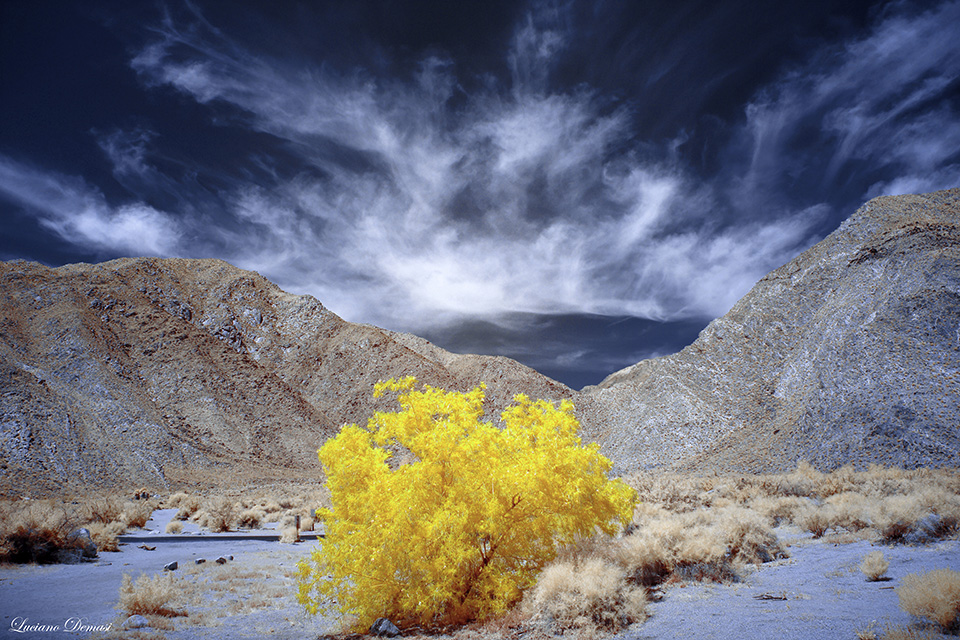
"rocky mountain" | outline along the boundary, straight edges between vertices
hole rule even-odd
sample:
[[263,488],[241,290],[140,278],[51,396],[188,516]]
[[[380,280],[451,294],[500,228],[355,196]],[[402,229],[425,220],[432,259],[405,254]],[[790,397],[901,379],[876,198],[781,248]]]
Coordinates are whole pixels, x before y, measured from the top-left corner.
[[315,450],[344,423],[365,422],[374,410],[391,406],[370,396],[379,379],[411,375],[431,385],[468,391],[482,381],[488,384],[488,415],[496,415],[516,393],[553,400],[573,398],[586,438],[597,440],[621,473],[654,466],[696,471],[770,471],[791,469],[802,459],[828,470],[847,464],[960,465],[960,188],[925,195],[878,198],[867,203],[828,238],[763,279],[727,315],[711,323],[693,344],[677,354],[640,363],[611,375],[599,385],[576,392],[508,358],[452,354],[418,337],[345,322],[312,297],[287,294],[261,276],[216,260],[134,259],[51,268],[22,261],[0,263],[0,493],[35,493],[75,487],[184,484],[200,472],[243,479],[318,475]]
[[218,260],[143,259],[51,267],[20,261],[0,263],[0,493],[37,493],[64,486],[139,485],[161,486],[202,469],[245,476],[318,472],[316,449],[344,423],[365,422],[375,408],[392,406],[371,399],[374,384],[381,379],[413,375],[426,384],[467,391],[483,380],[488,384],[488,414],[497,414],[517,392],[553,400],[576,395],[569,389],[508,358],[453,355],[419,338],[344,321],[312,297],[287,294],[256,273],[244,271]]
[[794,260],[764,277],[729,313],[707,326],[694,343],[675,355],[641,362],[616,373],[583,393],[601,406],[602,446],[622,471],[659,465],[691,470],[765,471],[794,468],[798,460],[808,460],[821,469],[834,469],[846,463],[960,467],[960,188],[928,194],[876,198],[859,209],[838,230]]

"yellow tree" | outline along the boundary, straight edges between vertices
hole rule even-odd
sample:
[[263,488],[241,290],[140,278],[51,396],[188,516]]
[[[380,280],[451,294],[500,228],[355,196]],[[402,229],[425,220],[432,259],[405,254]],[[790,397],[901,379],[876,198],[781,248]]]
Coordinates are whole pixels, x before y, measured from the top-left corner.
[[365,426],[347,425],[318,451],[334,507],[316,512],[326,527],[326,538],[298,566],[299,600],[309,612],[337,610],[362,630],[379,617],[388,617],[402,627],[416,624],[425,627],[456,623],[501,612],[517,602],[523,589],[533,584],[540,569],[556,555],[558,547],[599,531],[612,534],[631,518],[637,494],[620,480],[609,480],[610,463],[595,444],[582,445],[572,403],[564,400],[559,406],[518,395],[502,415],[502,427],[481,420],[485,385],[468,393],[450,392],[425,385],[417,391],[414,377],[378,383],[374,396],[398,391],[399,412],[377,412]]

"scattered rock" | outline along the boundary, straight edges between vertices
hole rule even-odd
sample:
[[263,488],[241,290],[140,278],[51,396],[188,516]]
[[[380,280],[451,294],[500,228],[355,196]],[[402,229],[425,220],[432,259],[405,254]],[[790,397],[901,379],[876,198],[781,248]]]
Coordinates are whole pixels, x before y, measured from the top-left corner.
[[152,551],[156,550],[156,546],[151,546],[144,544],[140,544],[142,545],[138,545],[138,548],[143,549],[148,551]]
[[222,556],[217,558],[215,562],[222,565],[227,563],[227,558],[226,558]]
[[79,528],[68,535],[68,540],[80,550],[83,558],[96,558],[98,554],[97,544],[92,539],[89,530],[85,528]]
[[399,628],[386,618],[379,618],[371,625],[370,634],[380,637],[397,637],[400,633]]
[[178,562],[174,561],[164,565],[163,570],[166,571],[174,571],[178,569]]
[[206,559],[204,558],[198,558],[195,560],[195,564],[198,565],[204,564],[206,561]]
[[129,629],[145,628],[150,627],[150,621],[145,616],[139,615],[130,615],[124,623],[124,628]]

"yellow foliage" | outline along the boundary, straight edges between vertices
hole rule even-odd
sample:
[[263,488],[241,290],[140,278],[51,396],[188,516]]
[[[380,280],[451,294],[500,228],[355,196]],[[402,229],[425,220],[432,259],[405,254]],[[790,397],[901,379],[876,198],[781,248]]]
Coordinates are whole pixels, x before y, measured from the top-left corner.
[[601,531],[612,535],[631,519],[637,493],[621,481],[608,479],[611,462],[600,454],[597,444],[583,445],[577,433],[578,423],[568,400],[558,406],[518,395],[502,415],[502,428],[483,420],[484,385],[468,393],[449,392],[426,385],[417,391],[414,377],[377,383],[375,396],[397,391],[400,411],[376,413],[366,426],[347,425],[318,451],[334,507],[316,511],[326,526],[326,539],[298,566],[299,600],[309,612],[337,610],[364,630],[378,617],[388,617],[400,626],[432,627],[499,614],[519,601],[522,590],[534,584],[541,567],[554,558],[559,547]]

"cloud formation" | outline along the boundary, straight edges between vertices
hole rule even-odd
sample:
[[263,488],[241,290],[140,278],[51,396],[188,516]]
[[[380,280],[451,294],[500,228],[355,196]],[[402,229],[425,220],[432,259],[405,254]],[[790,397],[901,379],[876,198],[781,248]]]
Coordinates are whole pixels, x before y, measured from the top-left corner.
[[[66,240],[120,253],[188,256],[213,254],[266,275],[288,290],[311,293],[346,318],[417,332],[479,317],[497,323],[519,315],[593,314],[667,320],[716,317],[730,308],[758,279],[819,239],[823,225],[859,199],[896,191],[921,191],[960,184],[960,124],[955,103],[960,47],[951,24],[960,24],[960,3],[949,2],[925,12],[894,4],[854,41],[825,45],[758,92],[744,108],[742,120],[720,125],[715,173],[698,173],[679,158],[689,134],[679,130],[672,141],[641,140],[632,103],[644,95],[613,99],[584,84],[562,89],[552,81],[558,59],[571,50],[575,34],[563,8],[538,6],[523,15],[502,58],[506,74],[479,79],[458,76],[457,61],[442,51],[427,51],[401,76],[273,58],[222,32],[195,11],[190,23],[166,16],[129,63],[148,92],[173,92],[209,113],[210,120],[232,131],[256,132],[278,142],[273,148],[251,148],[230,159],[235,168],[203,182],[208,166],[177,164],[179,174],[150,161],[168,133],[158,128],[110,129],[96,140],[132,200],[114,204],[81,178],[53,175],[0,156],[0,193],[35,212],[42,224]],[[178,192],[178,210],[149,199],[149,183],[166,194]],[[830,199],[838,184],[853,193]]]
[[37,169],[0,154],[0,195],[30,210],[42,225],[58,236],[71,242],[94,249],[125,253],[129,255],[174,256],[183,239],[184,226],[170,215],[138,202],[111,207],[97,190],[78,178],[54,174]]
[[337,76],[327,70],[289,67],[281,61],[262,59],[215,34],[165,23],[160,37],[131,62],[148,86],[169,86],[211,107],[224,102],[242,110],[252,127],[290,142],[306,170],[259,187],[242,186],[223,196],[232,219],[257,230],[260,247],[236,253],[235,259],[296,289],[310,291],[348,317],[419,329],[465,317],[496,318],[508,313],[587,313],[664,319],[722,314],[765,272],[811,242],[806,211],[788,212],[776,220],[722,228],[712,222],[713,195],[671,160],[644,157],[626,144],[632,135],[629,109],[623,105],[611,109],[587,88],[567,93],[548,90],[553,55],[565,46],[565,34],[547,14],[531,12],[518,27],[507,59],[512,82],[451,103],[459,87],[454,61],[430,55],[405,79],[379,80],[360,73]]

